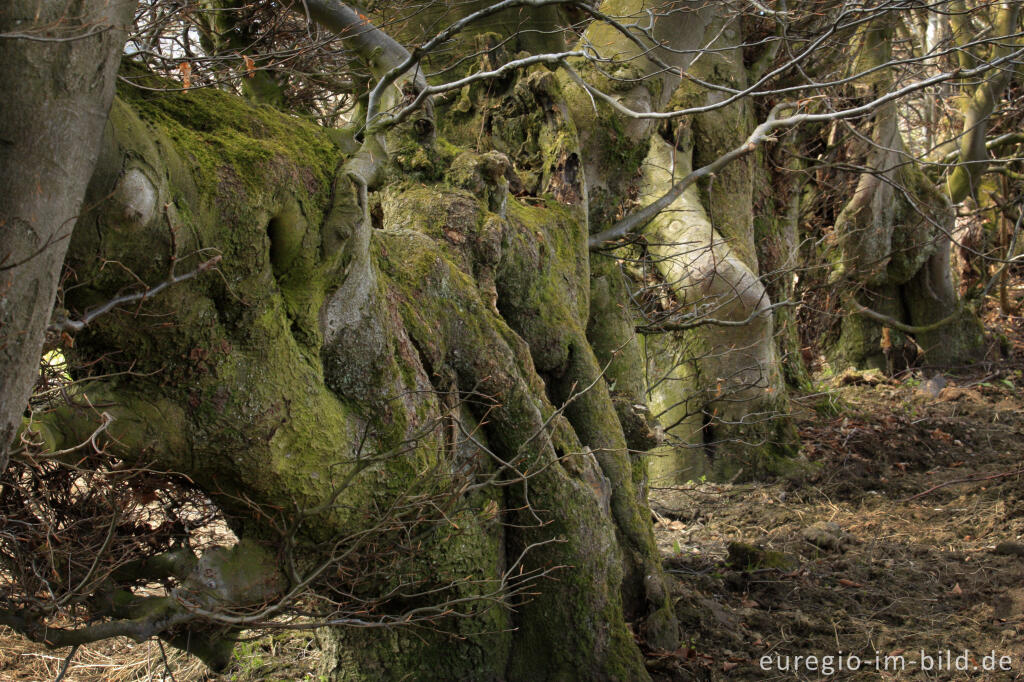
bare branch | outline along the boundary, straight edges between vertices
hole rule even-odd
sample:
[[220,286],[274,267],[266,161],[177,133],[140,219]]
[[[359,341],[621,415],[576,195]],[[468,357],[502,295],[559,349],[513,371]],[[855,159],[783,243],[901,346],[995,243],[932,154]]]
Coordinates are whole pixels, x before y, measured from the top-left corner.
[[70,331],[80,331],[91,322],[121,305],[132,303],[141,303],[157,295],[169,287],[189,280],[212,269],[222,260],[222,256],[218,255],[198,265],[196,269],[181,275],[173,275],[162,282],[141,292],[116,297],[95,308],[91,309],[80,318],[76,320],[65,318],[55,320],[48,329],[55,332]]

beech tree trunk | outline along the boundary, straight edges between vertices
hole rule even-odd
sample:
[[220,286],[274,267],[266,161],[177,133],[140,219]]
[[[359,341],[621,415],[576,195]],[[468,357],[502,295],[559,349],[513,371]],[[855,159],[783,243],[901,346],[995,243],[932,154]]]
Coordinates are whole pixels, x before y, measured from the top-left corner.
[[[893,372],[911,363],[945,365],[967,362],[977,357],[984,344],[981,327],[973,311],[964,308],[954,288],[950,266],[950,236],[954,230],[954,212],[947,196],[932,184],[908,154],[899,127],[896,105],[892,102],[879,107],[870,118],[869,146],[864,154],[867,171],[860,176],[854,193],[836,219],[837,246],[833,281],[849,280],[860,289],[847,304],[850,313],[842,320],[840,335],[827,351],[834,366],[871,367]],[[883,17],[863,33],[862,63],[882,65],[891,60],[891,21]],[[882,70],[871,87],[876,92],[884,92],[892,86],[890,74]]]
[[38,363],[58,284],[60,270],[93,168],[113,94],[120,53],[135,4],[135,0],[82,0],[42,4],[28,0],[9,0],[0,9],[0,90],[5,96],[0,112],[0,231],[0,472],[6,468],[8,453],[38,373]]
[[[75,312],[109,299],[133,281],[157,282],[220,256],[218,268],[169,289],[134,313],[110,313],[84,328],[68,353],[103,374],[129,373],[90,384],[89,399],[110,403],[110,434],[126,457],[183,473],[216,498],[242,539],[273,540],[273,530],[240,499],[267,509],[321,510],[298,515],[300,553],[314,563],[334,538],[353,535],[379,511],[422,495],[442,493],[456,479],[506,481],[458,494],[442,518],[424,523],[399,575],[380,579],[428,581],[466,598],[467,617],[440,621],[452,634],[332,628],[324,631],[330,679],[646,679],[646,673],[627,621],[650,646],[673,649],[680,641],[645,506],[644,459],[630,454],[624,430],[586,332],[592,309],[584,181],[569,160],[582,154],[556,78],[539,67],[509,82],[493,102],[504,108],[505,139],[482,151],[429,140],[414,123],[388,134],[391,173],[378,191],[367,193],[357,177],[335,170],[346,157],[321,130],[214,90],[154,95],[125,85],[116,103],[87,200],[94,208],[79,221],[67,259],[78,284],[66,302]],[[521,568],[527,572],[552,572],[532,589],[536,594],[512,612],[480,596]],[[68,408],[48,416],[41,427],[52,448],[74,443],[96,427],[87,416]],[[515,170],[502,147],[521,152]],[[350,472],[365,467],[351,484],[337,488]],[[428,605],[429,597],[418,597],[405,606]],[[529,187],[520,199],[508,186]]]

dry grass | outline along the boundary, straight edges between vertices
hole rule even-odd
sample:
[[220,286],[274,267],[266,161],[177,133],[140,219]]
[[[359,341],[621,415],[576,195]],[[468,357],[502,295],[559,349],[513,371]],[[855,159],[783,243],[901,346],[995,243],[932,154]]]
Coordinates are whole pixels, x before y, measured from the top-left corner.
[[[161,647],[155,639],[141,644],[122,638],[80,647],[70,662],[63,682],[228,682],[316,680],[320,656],[310,635],[303,633],[286,633],[241,643],[236,650],[236,659],[229,670],[219,675],[213,674],[196,658],[169,646]],[[29,641],[5,627],[0,627],[0,678],[3,682],[55,680],[67,660],[68,649],[54,651]]]

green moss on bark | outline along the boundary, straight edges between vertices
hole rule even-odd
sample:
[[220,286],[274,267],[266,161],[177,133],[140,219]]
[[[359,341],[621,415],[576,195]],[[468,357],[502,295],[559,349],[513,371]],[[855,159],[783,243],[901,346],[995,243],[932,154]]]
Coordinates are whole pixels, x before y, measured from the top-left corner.
[[[183,472],[219,500],[240,536],[270,537],[273,529],[240,498],[273,510],[312,509],[295,539],[312,563],[328,541],[358,531],[385,510],[425,495],[443,494],[463,476],[496,475],[505,484],[454,497],[439,514],[415,522],[417,544],[399,574],[380,576],[381,588],[455,581],[446,590],[477,612],[467,619],[440,619],[456,637],[390,632],[381,639],[346,632],[331,675],[341,679],[400,679],[425,666],[439,679],[646,679],[645,669],[624,618],[643,617],[647,641],[671,649],[678,643],[643,500],[644,460],[629,456],[618,415],[584,331],[592,308],[582,181],[574,175],[575,133],[557,99],[557,82],[540,72],[527,77],[519,107],[533,115],[514,136],[544,197],[528,205],[510,198],[501,154],[462,156],[467,173],[436,174],[463,152],[450,147],[427,157],[433,188],[396,183],[376,197],[383,215],[373,230],[353,179],[333,172],[339,157],[325,133],[266,108],[252,108],[213,90],[161,96],[126,91],[115,111],[100,170],[91,188],[94,208],[77,229],[71,264],[84,281],[66,300],[72,311],[106,300],[133,281],[128,269],[150,284],[219,254],[217,269],[170,288],[135,312],[121,311],[102,317],[77,337],[74,352],[103,372],[133,367],[138,375],[113,378],[89,390],[115,401],[119,453]],[[536,585],[542,595],[514,613],[480,600],[481,584],[462,581],[467,574],[492,583],[517,566],[550,576]],[[164,211],[140,211],[124,190],[124,167],[137,170]],[[456,434],[456,413],[491,453],[469,446]],[[529,132],[540,100],[556,106],[539,130]],[[552,405],[593,384],[562,416]],[[56,415],[47,429],[53,443],[66,436]],[[336,489],[355,468],[363,471],[344,491]],[[469,192],[479,170],[483,197]],[[409,597],[408,607],[420,607],[427,598]],[[116,260],[124,269],[99,266]]]

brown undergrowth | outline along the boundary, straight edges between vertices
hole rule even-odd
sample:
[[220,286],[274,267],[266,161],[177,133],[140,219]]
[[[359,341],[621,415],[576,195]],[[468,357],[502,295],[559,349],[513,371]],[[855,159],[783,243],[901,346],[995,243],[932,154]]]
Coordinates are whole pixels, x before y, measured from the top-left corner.
[[650,670],[658,680],[1024,680],[1024,408],[1024,318],[990,313],[987,321],[1001,350],[993,359],[959,371],[919,369],[891,378],[875,374],[851,374],[824,384],[827,390],[795,400],[804,454],[816,467],[804,480],[766,484],[724,485],[704,483],[652,491],[652,506],[658,517],[656,534],[675,584],[676,609],[688,639],[680,651],[648,657]]

